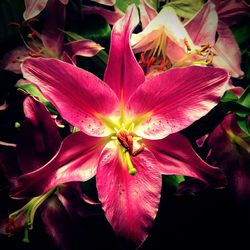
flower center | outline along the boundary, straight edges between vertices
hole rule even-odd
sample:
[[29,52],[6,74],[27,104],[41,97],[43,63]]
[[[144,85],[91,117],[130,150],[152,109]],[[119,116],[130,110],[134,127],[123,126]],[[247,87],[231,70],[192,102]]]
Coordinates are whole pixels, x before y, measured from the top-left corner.
[[[28,51],[27,56],[34,57],[46,57],[59,58],[59,56],[55,52],[48,48],[44,47],[43,43],[40,38],[37,32],[32,29],[31,24],[38,21],[37,19],[31,19],[23,23],[22,25],[14,22],[9,23],[10,26],[16,29],[21,38],[23,43],[25,47]],[[26,27],[26,26],[30,28],[32,30],[31,31],[28,35],[24,35],[22,34],[22,30],[23,26]],[[26,57],[22,58],[18,57],[12,62],[14,63],[18,62],[22,63],[25,58]]]
[[115,128],[116,133],[115,136],[112,136],[111,139],[117,140],[119,143],[121,147],[122,157],[122,162],[126,163],[127,166],[129,171],[129,174],[134,175],[136,174],[136,170],[131,160],[131,156],[134,157],[143,152],[145,148],[145,144],[143,143],[139,144],[138,141],[140,141],[142,138],[135,135],[133,131],[134,127],[134,123],[132,123],[128,129],[126,129],[124,123],[119,130]]
[[143,68],[146,72],[147,73],[148,72],[150,68],[157,69],[157,71],[162,71],[170,66],[170,62],[166,54],[167,38],[166,32],[165,31],[163,26],[160,30],[160,35],[155,39],[154,40],[145,51],[146,52],[141,53],[140,60],[140,62]]

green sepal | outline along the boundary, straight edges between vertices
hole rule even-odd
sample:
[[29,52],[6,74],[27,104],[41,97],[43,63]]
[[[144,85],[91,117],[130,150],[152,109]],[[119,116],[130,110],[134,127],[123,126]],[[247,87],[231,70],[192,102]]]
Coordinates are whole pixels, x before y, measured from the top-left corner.
[[55,107],[46,99],[36,87],[32,84],[27,84],[23,85],[17,86],[17,88],[21,89],[33,96],[38,97],[41,102],[44,103],[44,104],[52,114],[58,115],[59,114]]
[[250,131],[248,117],[243,117],[237,116],[237,123],[238,125],[241,129],[246,135],[250,136]]

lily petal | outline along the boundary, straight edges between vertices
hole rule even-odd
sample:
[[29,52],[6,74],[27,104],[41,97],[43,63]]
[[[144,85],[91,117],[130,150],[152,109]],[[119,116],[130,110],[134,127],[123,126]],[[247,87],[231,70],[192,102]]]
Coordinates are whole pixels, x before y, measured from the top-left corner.
[[218,24],[218,16],[216,11],[215,6],[212,2],[208,1],[198,13],[185,25],[185,27],[191,38],[193,42],[197,45],[203,45],[208,43],[213,46],[215,42],[216,32]]
[[161,139],[172,133],[178,132],[191,124],[203,116],[209,111],[218,103],[219,99],[224,93],[228,85],[229,77],[225,70],[208,67],[191,66],[191,67],[171,69],[150,79],[140,86],[129,100],[127,108],[130,117],[143,116],[148,115],[144,121],[135,128],[135,133],[140,136],[147,139]]
[[104,116],[108,116],[117,115],[117,110],[119,110],[119,102],[114,92],[102,81],[93,74],[79,68],[73,65],[54,59],[35,58],[37,59],[26,59],[22,66],[23,76],[27,79],[35,84],[41,91],[45,97],[55,105],[65,120],[82,130],[87,134],[101,137],[110,134],[110,130],[95,116],[98,114]]
[[93,177],[96,173],[96,169],[100,153],[103,146],[103,138],[95,137],[91,137],[81,132],[78,132],[70,135],[64,139],[58,152],[46,165],[34,171],[21,176],[13,180],[13,185],[11,191],[11,195],[14,197],[22,197],[29,196],[33,197],[43,193],[60,184],[73,181],[86,181]]
[[111,38],[111,44],[108,62],[104,77],[104,81],[112,88],[119,98],[121,98],[125,103],[129,97],[135,90],[140,84],[144,82],[145,78],[143,71],[139,65],[131,49],[130,44],[130,40],[131,34],[134,29],[138,24],[139,20],[138,12],[135,5],[131,5],[133,6],[128,7],[127,11],[124,17],[119,20],[113,27]]
[[215,44],[213,49],[215,53],[215,55],[213,59],[213,64],[214,66],[223,68],[227,70],[231,76],[236,78],[241,77],[245,74],[244,73],[241,69],[240,67],[241,63],[241,54],[240,49],[230,29],[227,25],[222,22],[219,22],[219,25],[217,30],[218,34],[218,39]]
[[69,1],[70,0],[59,0],[62,4],[67,5]]
[[103,49],[104,48],[100,45],[91,40],[87,39],[84,40],[76,41],[75,41],[68,43],[64,45],[64,48],[67,54],[71,57],[74,62],[76,62],[76,56],[92,57],[92,56],[96,55],[99,51]]
[[116,2],[116,0],[91,0],[91,1],[99,3],[105,5],[109,6],[113,6]]
[[175,133],[162,140],[145,140],[145,144],[150,151],[153,152],[156,158],[160,164],[160,170],[162,174],[171,175],[183,175],[193,177],[198,179],[202,181],[215,187],[224,187],[226,183],[226,179],[224,175],[220,169],[212,166],[203,161],[196,153],[189,142],[184,136],[179,133]]
[[17,150],[19,166],[23,173],[27,173],[36,170],[42,166],[51,159],[60,147],[61,139],[58,129],[54,121],[51,117],[48,111],[43,104],[36,100],[32,97],[27,97],[24,102],[24,112],[26,119],[22,125],[17,146]]
[[134,247],[139,247],[147,236],[157,212],[160,198],[161,186],[161,177],[155,166],[157,162],[154,156],[147,150],[132,158],[133,165],[137,169],[137,173],[133,176],[129,174],[127,167],[122,164],[119,155],[119,150],[113,141],[106,145],[106,146],[101,154],[96,179],[99,198],[101,202],[106,216],[117,235],[124,240],[128,240],[134,244]]
[[102,16],[109,24],[114,25],[118,20],[124,16],[124,13],[118,9],[115,5],[114,7],[114,11],[113,11],[96,6],[83,6],[83,10],[82,8],[83,14],[89,15],[92,14],[97,14]]
[[246,1],[240,0],[213,0],[213,1],[216,5],[216,9],[218,13],[220,20],[230,26],[238,22],[240,18],[241,18],[250,14],[250,5],[245,2]]
[[185,41],[186,38],[190,42],[190,46],[194,47],[190,38],[189,39],[189,35],[173,9],[170,7],[164,7],[160,12],[147,26],[143,31],[139,33],[132,36],[132,40],[131,42],[133,49],[137,49],[138,52],[140,47],[144,47],[141,43],[145,43],[145,40],[148,40],[149,43],[153,41],[151,36],[157,32],[159,35],[163,32],[167,33],[166,34],[170,39],[172,41],[177,44],[182,48],[186,48]]
[[138,7],[139,7],[140,13],[140,18],[142,25],[142,29],[144,30],[148,24],[149,24],[152,19],[156,17],[158,13],[157,12],[153,7],[148,4],[146,0],[142,0]]
[[75,246],[75,242],[74,238],[76,233],[74,229],[74,227],[70,219],[69,215],[65,209],[64,206],[56,196],[51,197],[46,203],[45,207],[41,211],[41,218],[43,222],[45,230],[52,239],[55,244],[63,250],[69,250],[73,248],[74,250]]
[[49,0],[41,0],[37,1],[31,0],[25,0],[25,4],[26,8],[25,12],[23,14],[23,18],[26,20],[30,19],[36,16],[45,8],[48,1]]
[[65,17],[65,5],[60,2],[61,1],[55,0],[49,0],[46,7],[45,12],[44,20],[45,20],[42,33],[41,35],[41,39],[45,48],[46,48],[51,51],[55,54],[55,57],[59,57],[61,54],[63,45],[64,33],[61,31],[64,29]]

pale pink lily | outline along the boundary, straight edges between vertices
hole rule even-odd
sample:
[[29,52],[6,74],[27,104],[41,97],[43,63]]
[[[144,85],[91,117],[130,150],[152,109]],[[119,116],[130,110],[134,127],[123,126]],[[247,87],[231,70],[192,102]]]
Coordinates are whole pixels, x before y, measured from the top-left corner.
[[[215,6],[211,1],[208,1],[198,13],[190,20],[185,25],[185,27],[192,40],[195,45],[199,46],[204,47],[204,51],[201,51],[200,56],[197,52],[196,55],[199,57],[205,55],[205,59],[204,64],[211,64],[215,67],[220,67],[225,69],[229,72],[232,77],[241,77],[245,74],[240,68],[241,59],[241,55],[239,47],[231,31],[227,25],[218,16]],[[189,64],[191,58],[191,64],[193,59],[195,62],[197,59],[190,57],[193,53],[186,54],[184,50],[173,43],[168,46],[168,55],[171,59],[175,66],[180,66],[184,64]],[[218,34],[218,38],[216,41],[216,32]],[[204,53],[207,48],[209,53]]]
[[[214,4],[209,0],[196,15],[183,26],[183,25],[173,11],[172,18],[170,12],[163,9],[156,17],[156,11],[144,1],[141,10],[141,17],[144,28],[142,32],[132,36],[132,46],[135,52],[146,51],[146,59],[145,52],[142,55],[141,62],[147,71],[160,71],[165,68],[186,66],[192,64],[207,65],[211,64],[215,67],[226,68],[232,77],[242,77],[244,73],[240,70],[241,56],[239,47],[231,31],[223,21],[223,16],[218,22],[218,15]],[[169,36],[170,40],[162,39],[163,35]],[[165,33],[159,32],[162,31],[165,26]],[[216,41],[216,32],[219,38]]]
[[180,134],[173,134],[186,127],[205,114],[216,105],[220,97],[224,92],[224,87],[228,80],[228,74],[223,69],[206,68],[195,66],[185,68],[171,69],[146,81],[142,70],[135,58],[129,43],[132,32],[139,22],[137,8],[133,5],[128,8],[126,15],[115,24],[112,30],[110,56],[103,81],[90,73],[73,65],[54,59],[26,59],[22,66],[22,70],[24,77],[34,83],[41,91],[47,99],[53,103],[64,118],[70,123],[82,131],[66,137],[54,158],[40,169],[22,176],[13,181],[12,195],[19,197],[40,194],[61,183],[73,181],[86,181],[96,175],[96,179],[98,195],[107,219],[110,223],[118,236],[129,241],[136,247],[140,246],[147,236],[157,212],[160,200],[161,188],[161,174],[178,174],[195,177],[204,182],[219,186],[223,186],[225,180],[219,169],[211,166],[202,161],[192,149],[187,139]]
[[1,69],[7,70],[16,73],[21,73],[20,64],[28,57],[43,57],[56,58],[72,63],[76,63],[76,56],[80,56],[89,57],[96,55],[103,47],[91,40],[87,39],[80,40],[67,43],[64,43],[64,32],[63,32],[65,20],[65,6],[57,0],[50,0],[47,4],[45,12],[45,17],[42,32],[40,33],[34,30],[29,36],[28,40],[25,42],[26,39],[23,38],[26,46],[21,46],[9,52],[3,57],[2,62]]
[[23,18],[26,20],[33,18],[39,14],[40,14],[41,11],[45,9],[45,8],[48,3],[49,2],[58,1],[62,3],[64,5],[68,4],[68,1],[70,0],[25,0],[25,5],[26,9],[24,13],[23,14]]
[[142,26],[143,28],[142,32],[132,35],[131,42],[132,48],[135,53],[144,52],[141,55],[141,63],[146,73],[148,73],[153,70],[161,71],[167,69],[171,67],[171,62],[167,54],[167,46],[170,40],[171,41],[181,47],[184,51],[197,49],[197,46],[195,46],[190,37],[184,26],[176,14],[174,10],[170,7],[164,7],[158,14],[155,9],[148,5],[146,1],[143,1],[141,5],[139,6],[141,15]]

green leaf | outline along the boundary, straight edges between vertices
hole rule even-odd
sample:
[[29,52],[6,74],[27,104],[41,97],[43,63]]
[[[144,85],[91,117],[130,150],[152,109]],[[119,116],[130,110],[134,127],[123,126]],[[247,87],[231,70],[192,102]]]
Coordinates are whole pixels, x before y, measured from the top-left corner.
[[236,24],[231,27],[231,29],[236,40],[239,46],[242,53],[245,53],[249,47],[250,35],[249,28],[249,24],[250,18],[244,18],[241,22]]
[[250,136],[250,130],[249,126],[248,117],[243,117],[237,116],[237,123],[238,125],[241,129],[246,135]]
[[25,5],[24,1],[16,0],[6,0],[6,2],[7,2],[13,7],[16,9],[22,11],[23,13],[25,9]]
[[172,7],[175,11],[178,16],[188,19],[192,18],[200,9],[202,6],[203,2],[200,0],[175,0],[177,1],[170,2],[165,5],[165,6]]
[[176,189],[179,185],[181,182],[185,181],[185,180],[184,176],[178,175],[163,175],[163,181],[168,187]]
[[117,0],[115,5],[121,10],[121,11],[126,12],[126,10],[129,5],[134,3],[134,4],[138,5],[140,4],[140,0]]
[[25,84],[27,85],[21,85],[16,87],[20,89],[21,89],[33,96],[38,97],[41,102],[44,103],[44,104],[52,114],[58,114],[58,112],[54,106],[46,99],[36,87],[32,84]]
[[93,15],[95,14],[91,15],[85,16],[84,22],[84,26],[80,33],[80,35],[88,39],[94,40],[96,42],[101,44],[105,47],[106,47],[104,43],[106,42],[109,46],[109,41],[111,33],[111,29],[109,25],[106,20],[102,17],[98,15]]
[[245,90],[241,97],[240,98],[238,102],[239,103],[244,106],[250,108],[250,86],[248,86]]
[[231,111],[235,113],[239,116],[241,117],[245,117],[249,115],[250,113],[250,87],[248,87],[244,92],[240,98],[238,99],[236,95],[234,95],[231,91],[227,91],[223,96],[221,99],[219,104],[222,109],[226,112]]
[[226,91],[220,101],[221,102],[236,101],[238,100],[238,98],[234,93],[229,90],[230,91]]

